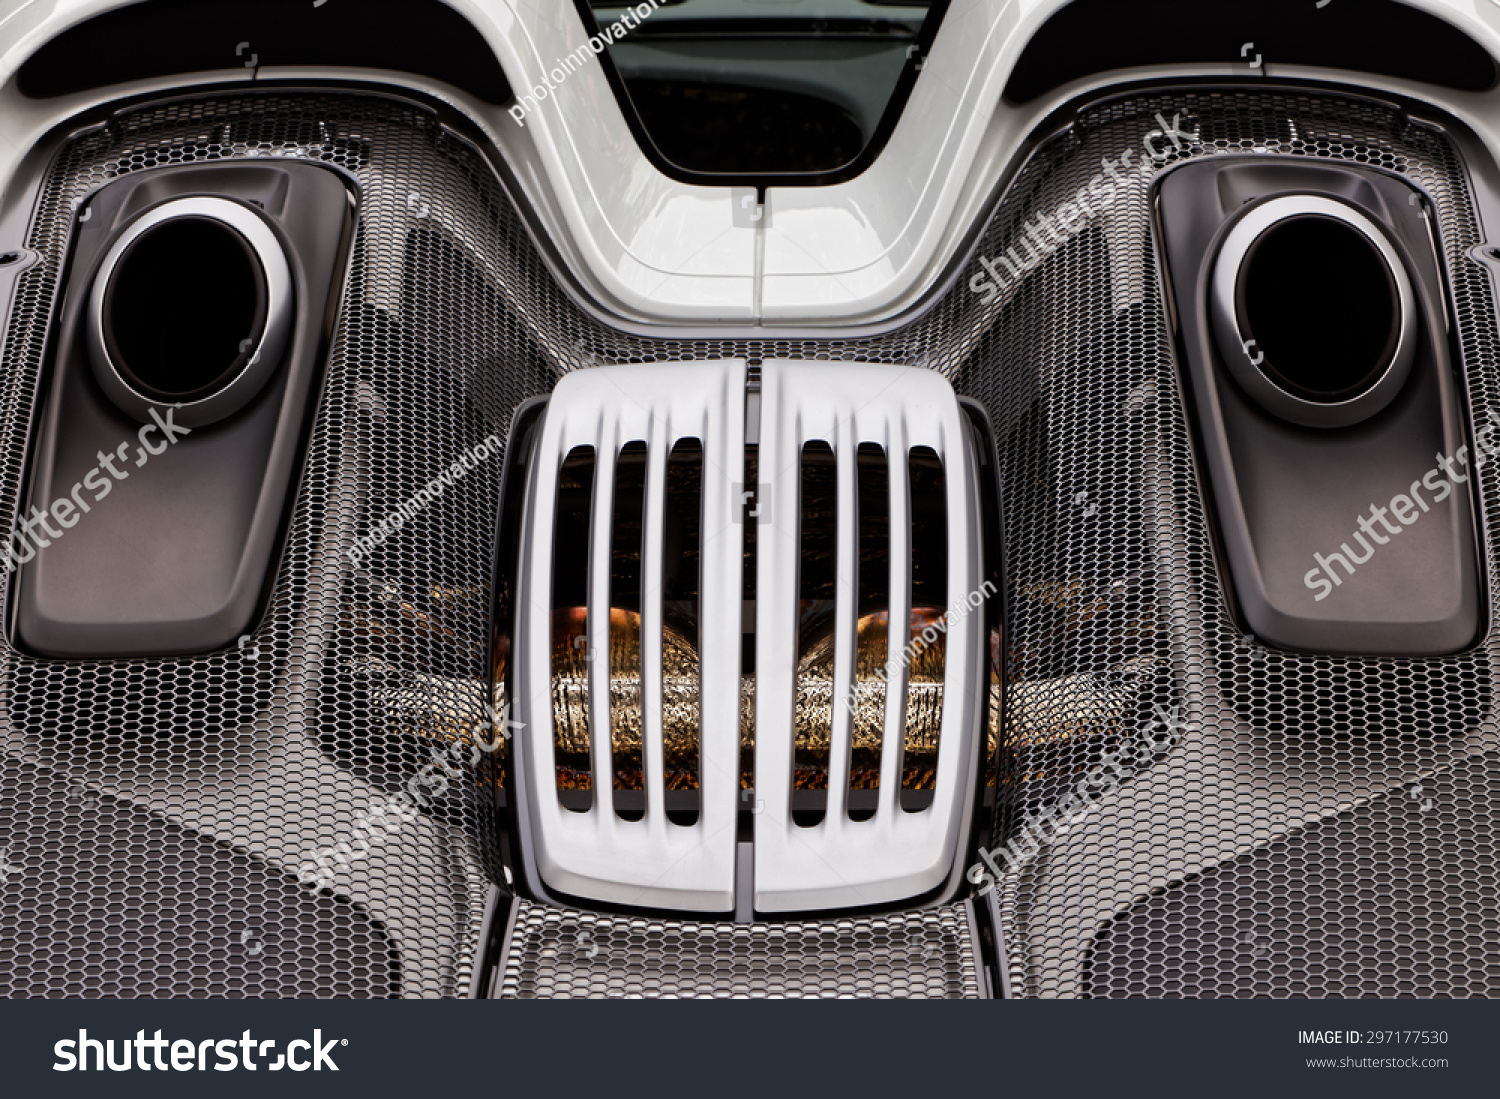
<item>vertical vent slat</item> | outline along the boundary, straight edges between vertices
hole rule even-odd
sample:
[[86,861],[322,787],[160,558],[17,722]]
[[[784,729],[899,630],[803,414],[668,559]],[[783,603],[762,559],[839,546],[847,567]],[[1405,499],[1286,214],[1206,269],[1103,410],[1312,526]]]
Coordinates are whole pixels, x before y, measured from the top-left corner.
[[609,652],[611,626],[610,617],[611,539],[616,458],[615,439],[606,436],[599,440],[593,474],[593,500],[588,534],[586,644],[584,651],[589,735],[589,763],[593,807],[606,814],[612,807],[612,718],[611,714]]
[[664,681],[663,670],[663,591],[667,465],[671,444],[659,428],[648,443],[643,514],[643,551],[641,581],[641,649],[643,674],[641,679],[643,792],[645,818],[652,831],[659,833],[666,823],[664,812],[664,747],[663,724]]
[[835,571],[833,634],[834,641],[829,755],[827,821],[836,832],[847,818],[847,796],[851,763],[854,670],[856,661],[860,536],[857,507],[857,452],[848,431],[852,425],[846,425],[836,451],[836,509],[834,543]]
[[887,454],[879,443],[860,443],[857,458],[856,511],[858,522],[858,625],[852,717],[854,730],[849,778],[849,818],[856,821],[868,819],[875,813],[874,799],[878,795],[886,704],[885,679],[889,653],[890,564],[889,473]]
[[[888,675],[886,687],[885,725],[881,752],[879,812],[888,815],[898,810],[906,712],[907,666],[905,657],[911,616],[911,523],[910,480],[907,476],[893,475],[889,477],[889,556]],[[889,454],[904,455],[906,450],[904,435],[894,424]]]

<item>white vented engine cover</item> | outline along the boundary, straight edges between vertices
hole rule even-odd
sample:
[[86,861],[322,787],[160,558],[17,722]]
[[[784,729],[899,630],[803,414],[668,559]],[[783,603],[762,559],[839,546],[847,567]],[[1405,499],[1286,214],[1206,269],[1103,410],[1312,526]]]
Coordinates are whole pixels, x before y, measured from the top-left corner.
[[[761,366],[758,454],[759,482],[771,490],[758,518],[753,799],[740,790],[742,580],[745,548],[746,365],[741,361],[606,366],[568,373],[555,388],[543,417],[524,503],[513,643],[517,716],[525,727],[516,740],[516,788],[538,874],[549,889],[581,899],[637,907],[725,913],[735,909],[737,816],[754,801],[754,909],[771,913],[890,904],[932,892],[948,880],[971,813],[988,688],[984,612],[952,615],[946,631],[942,716],[933,802],[917,813],[899,806],[907,681],[900,659],[890,661],[877,809],[868,820],[851,820],[836,793],[848,787],[854,721],[842,698],[853,683],[856,651],[858,539],[855,462],[860,443],[879,443],[894,464],[919,446],[933,449],[945,471],[949,604],[979,590],[983,576],[977,476],[968,423],[946,378],[927,369],[880,364],[768,361]],[[551,679],[553,535],[562,462],[575,447],[593,447],[596,456],[589,540],[587,642],[590,653],[609,652],[610,521],[616,456],[630,442],[646,443],[641,588],[643,819],[625,820],[612,807],[609,661],[592,660],[587,674],[593,805],[586,813],[562,807],[556,791]],[[694,825],[679,825],[666,817],[664,774],[661,581],[667,456],[680,438],[702,441],[700,814]],[[828,810],[817,825],[802,827],[792,820],[799,595],[800,460],[805,442],[827,442],[837,460],[837,590]],[[888,653],[896,658],[910,641],[910,481],[889,477],[890,592]]]

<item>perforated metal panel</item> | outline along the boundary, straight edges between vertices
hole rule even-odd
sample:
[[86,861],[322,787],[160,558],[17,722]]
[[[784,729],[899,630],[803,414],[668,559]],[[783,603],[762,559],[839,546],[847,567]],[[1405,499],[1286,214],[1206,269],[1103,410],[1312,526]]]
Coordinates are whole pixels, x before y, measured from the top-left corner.
[[[1348,659],[1271,652],[1235,628],[1215,564],[1180,393],[1151,233],[1148,189],[1154,173],[1185,157],[1248,152],[1348,160],[1404,174],[1430,193],[1452,285],[1473,416],[1482,421],[1496,398],[1494,303],[1487,274],[1465,254],[1479,239],[1462,168],[1444,135],[1382,106],[1314,96],[1229,92],[1122,99],[1083,114],[1071,131],[1045,144],[1018,177],[978,250],[989,257],[1016,243],[1021,220],[1055,210],[1126,149],[1136,166],[1112,207],[1047,256],[995,309],[995,320],[958,383],[987,402],[1000,438],[1010,587],[1007,678],[1014,686],[1007,728],[1020,730],[1002,763],[1003,838],[1009,838],[1150,723],[1153,705],[1180,711],[1180,737],[1001,880],[1012,986],[1025,996],[1470,996],[1500,992],[1500,860],[1496,856],[1496,724],[1491,698],[1495,644],[1488,632],[1473,654],[1431,659]],[[1078,675],[1111,684],[1112,717],[1079,721]],[[1493,466],[1480,475],[1480,495],[1492,529],[1498,504]]]
[[[341,313],[286,547],[265,619],[231,651],[196,658],[73,662],[34,659],[6,648],[0,658],[0,843],[6,867],[0,887],[0,995],[445,996],[465,990],[487,894],[473,774],[429,775],[432,811],[370,827],[361,816],[421,773],[431,751],[463,736],[480,717],[500,455],[481,462],[355,566],[346,551],[453,461],[492,434],[504,436],[517,401],[547,388],[557,369],[521,324],[512,291],[541,269],[491,171],[468,146],[445,138],[428,114],[378,98],[270,95],[192,101],[132,111],[65,144],[46,181],[29,243],[44,262],[22,276],[7,328],[0,407],[0,506],[14,510],[45,330],[77,200],[119,176],[162,165],[274,156],[302,157],[347,171],[360,185],[359,227]],[[128,479],[100,506],[130,507]],[[305,870],[326,875],[326,891],[298,883]]]
[[[1009,742],[1001,770],[1002,836],[1058,797],[1156,705],[1181,708],[1184,736],[1002,885],[1002,915],[1017,995],[1472,995],[1500,990],[1494,784],[1499,736],[1492,705],[1493,638],[1468,655],[1428,660],[1355,660],[1275,654],[1237,635],[1214,566],[1150,243],[1147,172],[1004,297],[987,306],[966,288],[973,264],[923,318],[882,339],[652,341],[607,330],[576,308],[551,278],[488,164],[421,111],[381,97],[268,92],[191,100],[134,111],[67,144],[45,187],[30,244],[45,262],[22,276],[6,334],[0,399],[0,506],[13,512],[52,293],[68,239],[71,201],[116,175],[161,164],[290,153],[348,167],[364,188],[354,266],[287,550],[265,621],[242,650],[199,659],[61,664],[3,651],[0,773],[10,791],[0,890],[0,993],[96,995],[455,994],[466,982],[483,901],[486,852],[472,789],[456,782],[438,808],[334,871],[342,906],[331,920],[285,898],[280,885],[315,848],[351,841],[354,815],[419,771],[428,747],[477,722],[498,457],[428,508],[356,572],[339,555],[445,464],[492,432],[503,436],[513,406],[566,370],[609,362],[797,358],[925,364],[986,405],[998,436],[1007,510]],[[1015,243],[1020,221],[1056,209],[1112,159],[1175,117],[1198,136],[1167,159],[1249,151],[1346,159],[1405,173],[1434,197],[1475,419],[1497,407],[1494,308],[1488,277],[1464,252],[1480,240],[1461,165],[1443,134],[1383,106],[1312,94],[1179,91],[1108,102],[1041,147],[1012,184],[977,250],[992,258]],[[146,813],[123,828],[127,866],[154,868],[152,891],[122,889],[123,869],[74,857],[120,802]],[[161,923],[162,897],[214,896],[172,909],[192,967],[132,929]],[[74,934],[43,935],[40,915],[67,892]],[[1500,518],[1494,465],[1480,474],[1480,500],[1491,528]],[[330,964],[322,984],[291,982],[289,958]],[[1446,911],[1404,884],[1441,882]],[[1376,859],[1388,885],[1362,890]],[[384,934],[395,948],[399,975],[389,976]]]
[[892,915],[751,925],[599,915],[546,907],[522,900],[516,913],[498,994],[503,998],[980,998],[983,994],[977,970],[970,914],[965,904]]

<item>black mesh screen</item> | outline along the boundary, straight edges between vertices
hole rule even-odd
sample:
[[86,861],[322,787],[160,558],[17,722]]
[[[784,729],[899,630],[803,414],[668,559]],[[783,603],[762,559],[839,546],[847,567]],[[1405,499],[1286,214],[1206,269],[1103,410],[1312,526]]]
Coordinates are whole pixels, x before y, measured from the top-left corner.
[[974,999],[984,995],[975,957],[971,917],[966,906],[958,904],[896,914],[754,924],[660,919],[576,912],[518,901],[512,931],[496,992],[505,999],[598,998],[765,998]]
[[1084,989],[1093,996],[1207,997],[1284,996],[1444,998],[1493,995],[1500,982],[1500,956],[1493,943],[1500,893],[1494,874],[1475,874],[1456,857],[1463,849],[1495,866],[1493,837],[1463,836],[1475,805],[1490,806],[1500,799],[1500,759],[1490,752],[1460,767],[1386,793],[1354,808],[1286,833],[1283,837],[1143,897],[1098,930],[1085,966]]

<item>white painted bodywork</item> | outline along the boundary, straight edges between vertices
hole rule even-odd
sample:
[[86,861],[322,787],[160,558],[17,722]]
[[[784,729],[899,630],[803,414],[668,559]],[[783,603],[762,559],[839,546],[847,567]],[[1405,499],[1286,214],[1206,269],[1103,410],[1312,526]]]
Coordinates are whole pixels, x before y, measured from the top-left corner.
[[[134,83],[43,101],[27,100],[15,90],[14,72],[43,43],[87,17],[123,5],[121,0],[0,0],[0,178],[8,185],[23,154],[49,130],[90,107],[130,95],[194,84],[301,76],[372,78],[437,96],[469,116],[508,159],[552,244],[584,295],[621,320],[646,325],[805,327],[844,326],[888,321],[913,307],[938,284],[1040,119],[1081,93],[1126,79],[1191,75],[1306,77],[1411,96],[1438,105],[1473,128],[1493,151],[1500,152],[1500,92],[1468,94],[1378,76],[1282,66],[1269,54],[1259,70],[1227,57],[1222,64],[1123,70],[1076,82],[1021,108],[1002,103],[1001,92],[1026,41],[1065,0],[953,0],[904,113],[881,156],[861,176],[831,187],[771,187],[764,216],[752,225],[734,225],[737,195],[730,188],[687,185],[665,177],[641,153],[601,68],[594,62],[575,71],[519,125],[502,107],[487,104],[439,82],[406,74],[331,69],[312,72],[264,65],[248,73],[228,42],[224,70]],[[535,86],[552,66],[588,41],[571,0],[445,0],[476,25],[517,90]],[[1500,5],[1494,0],[1408,0],[1447,19],[1500,57]]]
[[[745,363],[733,359],[720,363],[632,364],[571,372],[560,379],[547,406],[533,463],[522,522],[523,540],[517,586],[516,676],[518,716],[528,730],[515,740],[520,806],[530,816],[539,874],[548,887],[576,896],[630,906],[718,912],[733,910],[739,781],[740,623],[734,614],[702,615],[697,649],[700,665],[700,816],[690,827],[673,823],[666,816],[663,641],[667,459],[678,440],[695,437],[704,445],[700,598],[705,609],[740,606],[744,530],[735,520],[734,477],[743,476]],[[595,458],[588,558],[587,667],[593,807],[582,813],[562,807],[556,794],[552,654],[553,537],[556,525],[559,475],[563,461],[576,447],[592,447]],[[647,451],[641,549],[641,742],[646,808],[641,820],[622,820],[608,800],[611,782],[610,589],[614,501],[615,467],[622,445],[644,441]]]
[[[906,901],[940,887],[953,865],[972,807],[976,731],[984,724],[980,690],[986,682],[984,613],[976,608],[984,598],[978,479],[964,416],[948,381],[932,370],[902,365],[768,360],[763,366],[759,455],[762,484],[772,485],[769,523],[762,519],[757,540],[755,793],[764,802],[755,827],[754,908],[762,913],[858,907]],[[826,814],[814,826],[793,823],[793,760],[802,715],[797,712],[797,666],[791,659],[800,616],[797,599],[803,500],[786,486],[797,476],[802,450],[810,440],[828,443],[837,461],[836,616]],[[931,806],[920,812],[906,812],[899,806],[909,687],[906,660],[913,656],[911,520],[915,507],[904,471],[913,447],[931,447],[944,468],[947,595],[941,728]],[[853,711],[847,701],[856,684],[860,544],[857,505],[857,455],[861,444],[878,443],[891,464],[889,492],[890,567],[885,701],[878,806],[871,818],[856,821],[843,809],[841,792],[848,790],[854,742]]]

